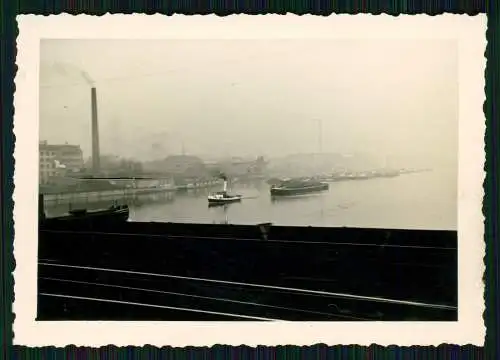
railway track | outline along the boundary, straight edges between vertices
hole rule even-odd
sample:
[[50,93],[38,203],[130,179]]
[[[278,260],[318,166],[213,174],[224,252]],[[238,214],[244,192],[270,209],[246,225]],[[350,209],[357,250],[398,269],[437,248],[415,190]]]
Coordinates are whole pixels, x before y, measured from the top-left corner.
[[[225,321],[235,320],[332,321],[367,321],[371,320],[388,321],[416,319],[439,320],[452,320],[456,315],[456,307],[447,305],[334,292],[311,288],[301,288],[267,284],[237,282],[215,279],[188,277],[170,274],[141,272],[121,269],[61,264],[55,261],[40,261],[39,266],[39,305],[47,313],[51,313],[50,304],[57,304],[59,315],[54,315],[54,305],[52,309],[52,318],[70,320],[108,320],[112,319],[129,320],[167,320],[206,319]],[[49,319],[50,315],[41,315],[38,320]]]

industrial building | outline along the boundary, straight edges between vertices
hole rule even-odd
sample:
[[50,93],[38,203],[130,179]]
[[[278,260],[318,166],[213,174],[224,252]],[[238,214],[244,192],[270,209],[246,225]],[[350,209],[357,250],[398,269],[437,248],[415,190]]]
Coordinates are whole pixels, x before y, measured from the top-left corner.
[[64,144],[50,144],[46,141],[41,141],[39,144],[39,183],[43,185],[50,183],[51,178],[64,175],[68,172],[75,172],[80,171],[83,167],[83,153],[80,146],[66,143]]

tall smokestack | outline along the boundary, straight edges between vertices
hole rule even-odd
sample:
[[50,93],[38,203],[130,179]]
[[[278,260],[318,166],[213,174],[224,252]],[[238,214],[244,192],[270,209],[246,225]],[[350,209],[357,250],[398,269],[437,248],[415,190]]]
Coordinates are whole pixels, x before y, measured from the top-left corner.
[[97,111],[97,107],[96,88],[92,86],[91,91],[91,106],[92,128],[92,167],[94,175],[100,173],[100,158],[99,139],[98,118]]

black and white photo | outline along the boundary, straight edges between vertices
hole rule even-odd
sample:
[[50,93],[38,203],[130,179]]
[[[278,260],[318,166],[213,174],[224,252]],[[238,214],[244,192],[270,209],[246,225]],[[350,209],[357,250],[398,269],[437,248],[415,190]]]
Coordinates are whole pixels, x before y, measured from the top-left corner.
[[[327,20],[339,30],[329,34],[326,19],[277,17],[275,35],[256,32],[240,17],[242,35],[222,33],[222,22],[228,20],[227,29],[238,29],[238,19],[202,20],[184,35],[149,36],[97,33],[98,20],[80,19],[74,36],[55,36],[58,27],[37,18],[31,30],[49,24],[34,48],[39,58],[19,65],[19,87],[36,85],[34,136],[16,135],[16,149],[25,144],[32,167],[16,156],[16,182],[30,174],[29,191],[36,213],[35,247],[25,259],[36,257],[32,318],[41,327],[68,321],[96,326],[97,322],[164,322],[187,329],[191,322],[219,326],[264,326],[291,326],[296,331],[310,325],[344,327],[392,326],[391,331],[411,331],[412,324],[436,324],[436,335],[448,327],[464,335],[465,320],[480,323],[482,294],[476,280],[482,278],[482,166],[476,161],[484,161],[482,143],[484,117],[482,113],[484,22],[460,18],[473,32],[460,31],[458,18],[389,20],[370,16]],[[170,25],[156,17],[135,18],[160,30]],[[16,207],[25,206],[21,192],[16,183]],[[171,29],[181,29],[182,18],[172,19]],[[473,266],[469,277],[462,269],[466,261]],[[472,67],[464,68],[466,54],[471,58]],[[16,250],[24,248],[16,232]],[[76,20],[67,16],[61,19],[61,24]],[[273,21],[260,20],[264,30]],[[355,28],[365,20],[365,32]],[[294,24],[304,29],[302,34],[292,29]],[[26,32],[26,44],[35,43]],[[331,345],[343,341],[329,338]]]

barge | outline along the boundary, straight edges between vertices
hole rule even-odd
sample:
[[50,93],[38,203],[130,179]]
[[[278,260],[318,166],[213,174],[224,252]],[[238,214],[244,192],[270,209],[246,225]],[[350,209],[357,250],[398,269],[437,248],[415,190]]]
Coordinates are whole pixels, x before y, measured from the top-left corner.
[[317,192],[325,191],[329,190],[329,184],[324,182],[317,181],[311,180],[290,180],[281,182],[279,185],[272,185],[270,189],[271,196],[288,196],[299,195]]

